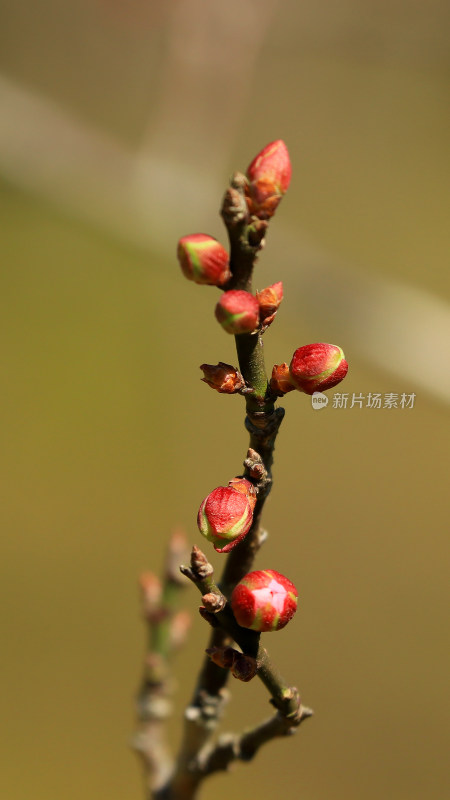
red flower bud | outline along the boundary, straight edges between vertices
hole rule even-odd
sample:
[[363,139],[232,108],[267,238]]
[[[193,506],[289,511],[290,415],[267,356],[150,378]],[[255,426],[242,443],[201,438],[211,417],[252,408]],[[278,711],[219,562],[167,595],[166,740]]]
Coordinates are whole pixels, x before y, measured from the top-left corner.
[[253,512],[256,503],[256,491],[255,487],[248,479],[240,477],[236,477],[228,482],[228,487],[232,488],[242,493],[246,496]]
[[215,312],[216,317],[222,326],[228,333],[236,335],[246,333],[252,333],[257,329],[259,320],[259,306],[258,302],[254,296],[248,292],[241,290],[232,290],[224,292],[216,307]]
[[220,393],[236,393],[245,386],[245,382],[241,373],[232,366],[220,361],[217,365],[202,364],[199,368],[203,371],[204,376],[201,380],[208,384],[212,388],[216,389]]
[[288,365],[285,361],[282,365],[274,365],[270,382],[270,388],[273,393],[278,396],[282,396],[295,388],[296,388],[292,383]]
[[256,298],[259,304],[260,316],[260,320],[266,327],[271,324],[280,305],[283,298],[283,286],[282,282],[278,282],[260,292],[256,291]]
[[252,506],[245,494],[230,487],[218,487],[209,494],[202,503],[198,512],[197,523],[200,531],[208,540],[212,542],[216,551],[221,553],[230,551],[243,539],[250,529],[253,518]]
[[317,391],[322,391],[334,387],[346,376],[348,369],[348,364],[340,347],[325,343],[315,343],[298,348],[294,354],[289,369],[292,382],[297,389],[311,395]]
[[231,606],[238,624],[243,627],[262,632],[278,630],[284,627],[296,612],[298,593],[294,585],[284,576],[273,570],[259,570],[247,574],[235,588],[231,596]]
[[288,150],[283,140],[277,140],[267,145],[253,160],[247,170],[247,176],[250,182],[246,188],[247,203],[250,213],[261,219],[268,219],[273,215],[283,195],[287,191],[291,177],[291,167]]
[[205,234],[193,234],[181,238],[178,243],[177,254],[183,273],[188,279],[200,284],[223,286],[231,276],[229,269],[229,260],[228,253],[218,241],[212,237]]

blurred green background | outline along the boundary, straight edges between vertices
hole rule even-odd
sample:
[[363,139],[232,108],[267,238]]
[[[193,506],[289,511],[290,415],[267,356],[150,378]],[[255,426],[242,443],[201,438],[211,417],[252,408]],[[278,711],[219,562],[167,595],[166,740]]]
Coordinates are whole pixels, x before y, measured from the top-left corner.
[[[142,798],[141,770],[128,746],[133,729],[133,695],[139,680],[144,639],[135,586],[139,572],[161,566],[167,536],[176,524],[185,526],[191,543],[200,543],[194,517],[204,495],[239,472],[247,444],[241,399],[216,395],[199,382],[199,363],[234,362],[233,342],[212,319],[216,291],[184,282],[173,254],[178,237],[200,229],[225,240],[217,209],[230,172],[244,167],[269,140],[284,138],[292,156],[293,181],[272,225],[256,278],[257,289],[283,279],[286,299],[266,339],[267,365],[289,359],[297,346],[317,340],[340,343],[351,365],[343,392],[416,392],[414,409],[326,409],[317,415],[306,397],[293,392],[284,399],[287,415],[277,444],[275,482],[264,520],[271,535],[256,564],[286,573],[300,589],[300,608],[294,623],[268,641],[273,658],[317,713],[293,738],[271,744],[254,762],[204,785],[202,796],[276,798],[283,775],[296,795],[307,800],[441,800],[449,793],[448,600],[448,381],[449,287],[448,119],[450,6],[443,2],[391,1],[184,2],[0,0],[0,141],[2,389],[2,547],[1,570],[2,796],[11,800],[86,797]],[[190,697],[207,632],[196,612],[199,597],[189,590],[184,597],[195,618],[190,642],[177,660],[177,711],[169,732],[176,745],[183,706]],[[263,686],[235,682],[224,728],[232,730],[256,722],[271,712]]]

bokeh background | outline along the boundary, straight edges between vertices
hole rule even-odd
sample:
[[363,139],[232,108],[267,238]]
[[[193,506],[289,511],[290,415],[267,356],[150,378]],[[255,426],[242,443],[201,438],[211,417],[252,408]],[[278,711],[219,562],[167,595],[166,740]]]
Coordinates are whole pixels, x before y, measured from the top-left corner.
[[[351,365],[344,391],[416,393],[414,409],[331,409],[314,413],[307,398],[291,392],[276,452],[275,484],[264,520],[271,535],[257,564],[284,572],[299,586],[301,602],[295,622],[268,642],[275,660],[317,713],[292,739],[274,742],[252,763],[204,785],[202,796],[278,798],[282,775],[295,795],[306,800],[440,800],[449,794],[448,485],[449,200],[448,187],[449,4],[441,0],[318,0],[171,0],[0,1],[0,140],[2,391],[1,507],[2,727],[0,781],[5,799],[142,798],[140,767],[128,747],[133,729],[133,697],[140,675],[144,638],[135,589],[139,572],[160,567],[168,534],[182,524],[191,542],[200,542],[194,518],[203,495],[239,472],[247,444],[241,399],[216,395],[199,382],[199,363],[234,362],[233,344],[212,319],[217,291],[183,281],[173,253],[179,235],[200,230],[226,241],[217,211],[229,175],[275,137],[287,141],[293,164],[293,183],[274,220],[257,270],[257,289],[283,279],[286,299],[266,339],[267,365],[289,359],[297,346],[317,340],[340,343]],[[205,640],[205,624],[195,616],[199,598],[189,589],[184,597],[194,616],[191,640],[177,661],[177,710],[169,733],[175,746]],[[271,711],[262,685],[235,683],[224,729],[232,730],[258,721]]]

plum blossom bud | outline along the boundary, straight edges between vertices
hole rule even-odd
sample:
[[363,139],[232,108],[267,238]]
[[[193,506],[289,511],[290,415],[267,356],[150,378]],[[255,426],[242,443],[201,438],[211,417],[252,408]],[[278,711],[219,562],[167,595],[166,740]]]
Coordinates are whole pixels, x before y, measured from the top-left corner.
[[321,392],[335,386],[346,376],[348,369],[348,364],[340,347],[325,343],[315,343],[298,348],[295,352],[289,367],[291,381],[298,390],[310,395],[317,391]]
[[151,620],[157,617],[160,611],[160,606],[162,594],[162,588],[160,579],[153,572],[143,572],[139,578],[139,584],[141,593],[143,614],[146,619]]
[[276,140],[265,147],[253,160],[247,170],[247,177],[249,182],[246,188],[246,194],[249,213],[261,219],[269,219],[274,213],[282,197],[287,190],[291,179],[291,167],[288,150],[283,140]]
[[251,294],[243,290],[232,290],[224,292],[216,307],[215,312],[216,317],[224,329],[229,333],[235,335],[254,332],[257,329],[259,320],[259,305],[257,299]]
[[208,384],[211,388],[215,389],[220,393],[225,393],[230,394],[238,392],[245,386],[245,382],[241,373],[232,366],[220,361],[217,365],[202,364],[199,368],[203,371],[204,376],[201,380]]
[[262,632],[278,630],[284,627],[296,612],[298,593],[294,585],[284,576],[273,570],[259,570],[247,574],[234,589],[231,596],[231,604],[234,615],[239,625],[243,627]]
[[283,298],[283,286],[282,282],[278,282],[264,289],[260,292],[256,291],[256,298],[259,305],[260,319],[265,327],[269,326],[272,322]]
[[274,365],[270,382],[270,388],[273,394],[278,396],[282,396],[295,388],[291,380],[288,364],[285,362],[280,365]]
[[218,241],[209,235],[197,233],[183,237],[178,241],[177,256],[183,273],[188,279],[200,284],[223,286],[231,276],[229,269],[229,260],[228,253]]
[[252,511],[253,511],[256,504],[257,495],[257,491],[254,485],[248,479],[241,477],[236,477],[228,482],[228,487],[232,488],[239,492],[243,493],[247,498],[251,507]]
[[211,542],[217,552],[222,553],[230,552],[247,534],[251,526],[253,518],[252,506],[245,494],[230,487],[218,487],[209,494],[202,503],[199,509],[197,519],[198,527],[203,536]]

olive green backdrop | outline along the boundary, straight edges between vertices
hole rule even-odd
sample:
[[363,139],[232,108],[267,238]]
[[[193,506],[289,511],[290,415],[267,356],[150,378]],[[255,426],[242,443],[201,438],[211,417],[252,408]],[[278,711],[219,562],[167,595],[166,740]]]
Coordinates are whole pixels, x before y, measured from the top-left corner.
[[[448,794],[448,410],[442,398],[391,366],[388,372],[364,357],[365,311],[361,310],[360,333],[349,335],[345,316],[321,310],[320,321],[293,258],[285,275],[276,263],[283,246],[283,225],[301,229],[330,254],[330,263],[350,263],[355,275],[392,279],[448,302],[448,206],[445,177],[449,162],[446,137],[449,57],[444,43],[450,17],[445,4],[393,3],[280,3],[275,5],[221,169],[223,189],[230,171],[245,167],[257,150],[276,136],[286,140],[294,161],[292,187],[279,209],[258,268],[257,287],[283,279],[287,297],[267,337],[267,365],[290,359],[295,348],[313,340],[341,344],[351,365],[345,392],[416,392],[414,409],[331,409],[313,413],[308,397],[291,392],[276,450],[275,482],[265,517],[270,536],[256,564],[286,573],[300,589],[299,613],[288,629],[268,637],[272,655],[317,713],[294,737],[273,743],[253,762],[205,784],[201,797],[278,798],[282,776],[294,796],[307,800],[440,800]],[[194,517],[204,495],[239,472],[246,448],[242,398],[216,395],[199,381],[199,363],[234,360],[233,341],[214,322],[215,289],[186,283],[172,254],[185,222],[175,199],[165,211],[167,242],[163,248],[151,215],[146,222],[150,244],[145,247],[109,232],[33,187],[29,191],[5,169],[0,183],[2,364],[1,547],[2,703],[1,794],[10,800],[143,797],[140,768],[128,746],[133,729],[133,694],[139,679],[144,638],[138,611],[136,580],[141,570],[160,568],[168,534],[175,525],[184,525],[191,543],[200,543]],[[167,48],[167,14],[155,4],[129,3],[129,16],[118,3],[21,2],[1,4],[2,74],[44,96],[132,150],[140,141],[160,88],[158,66]],[[190,641],[177,660],[177,708],[170,735],[176,744],[182,710],[191,692],[206,636],[205,624],[197,616],[198,597],[190,588],[184,597],[195,618]],[[224,728],[235,729],[259,720],[271,711],[262,685],[234,683]],[[184,109],[173,139],[189,161],[190,108]],[[189,218],[191,227],[223,237],[214,203],[206,218]],[[442,350],[442,372],[448,372],[448,343],[436,338],[433,359]],[[346,271],[345,292],[356,291]],[[409,338],[399,323],[398,337]]]

